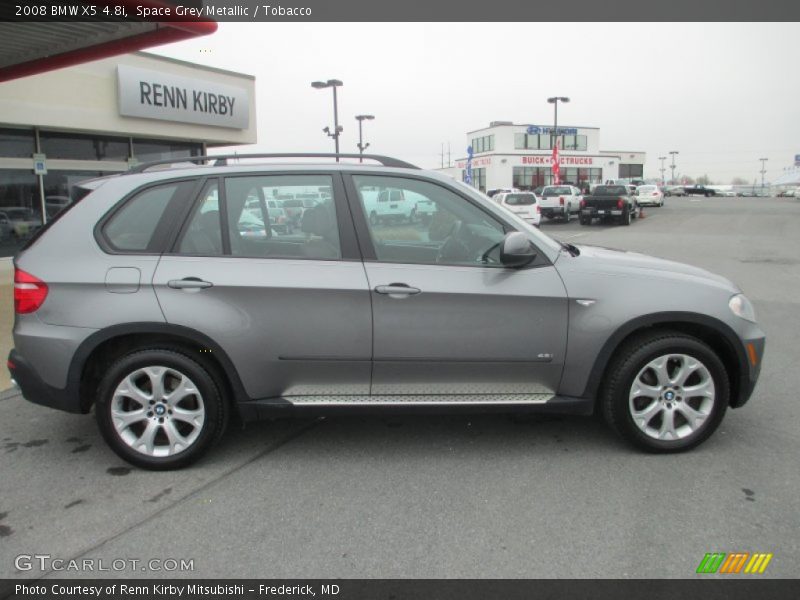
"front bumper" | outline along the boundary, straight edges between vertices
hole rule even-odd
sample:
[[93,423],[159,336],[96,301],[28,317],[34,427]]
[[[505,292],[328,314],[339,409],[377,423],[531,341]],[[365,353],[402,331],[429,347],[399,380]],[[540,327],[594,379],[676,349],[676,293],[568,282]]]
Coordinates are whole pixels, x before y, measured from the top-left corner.
[[16,384],[25,399],[33,403],[73,413],[82,413],[78,395],[70,393],[69,390],[56,388],[45,383],[29,362],[13,348],[9,355],[7,364],[11,378]]

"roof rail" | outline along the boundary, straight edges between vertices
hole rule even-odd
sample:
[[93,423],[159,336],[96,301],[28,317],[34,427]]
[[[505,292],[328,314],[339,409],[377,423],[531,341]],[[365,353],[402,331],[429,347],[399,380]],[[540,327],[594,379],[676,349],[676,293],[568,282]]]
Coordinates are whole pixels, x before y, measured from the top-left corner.
[[160,160],[142,163],[130,169],[128,173],[142,173],[153,167],[160,165],[190,162],[194,163],[214,161],[213,166],[227,166],[229,159],[285,158],[353,158],[374,160],[387,167],[419,169],[419,167],[398,159],[380,155],[349,153],[257,153],[255,154],[235,154],[195,156]]

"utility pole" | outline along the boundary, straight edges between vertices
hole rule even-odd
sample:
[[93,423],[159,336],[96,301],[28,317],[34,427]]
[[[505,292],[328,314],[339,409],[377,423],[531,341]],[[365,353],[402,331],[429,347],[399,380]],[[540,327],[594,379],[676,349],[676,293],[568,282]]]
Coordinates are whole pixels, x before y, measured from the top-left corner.
[[762,164],[761,173],[761,190],[763,195],[763,191],[764,193],[765,179],[764,181],[766,171],[765,168],[765,162],[769,159],[767,158],[761,158],[758,160],[760,160]]
[[325,82],[319,81],[312,82],[311,86],[316,89],[324,89],[330,87],[333,89],[334,126],[334,131],[332,134],[329,127],[325,127],[323,130],[328,136],[334,139],[335,144],[336,162],[339,162],[339,138],[343,128],[338,123],[338,110],[337,87],[344,85],[342,81],[334,79],[330,79]]
[[675,161],[675,155],[679,154],[679,152],[677,151],[669,151],[669,155],[670,154],[672,158],[671,171],[672,172],[671,179],[672,184],[674,185],[675,181],[675,167],[676,169]]
[[664,161],[665,161],[667,157],[663,156],[657,158],[661,161],[661,166],[660,170],[662,178],[662,185],[666,185]]

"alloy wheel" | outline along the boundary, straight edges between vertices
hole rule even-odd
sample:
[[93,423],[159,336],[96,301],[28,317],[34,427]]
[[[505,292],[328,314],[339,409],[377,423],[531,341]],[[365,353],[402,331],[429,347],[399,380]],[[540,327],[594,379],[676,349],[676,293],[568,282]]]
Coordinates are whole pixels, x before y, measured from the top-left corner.
[[684,439],[702,429],[711,414],[716,398],[714,381],[709,370],[700,360],[685,354],[666,354],[651,360],[638,372],[630,388],[628,407],[633,422],[643,433],[652,438],[665,441]]
[[201,433],[206,416],[202,395],[193,381],[177,369],[154,365],[137,369],[126,376],[115,389],[110,406],[111,421],[120,439],[135,451],[150,457],[169,457],[184,451],[192,446]]

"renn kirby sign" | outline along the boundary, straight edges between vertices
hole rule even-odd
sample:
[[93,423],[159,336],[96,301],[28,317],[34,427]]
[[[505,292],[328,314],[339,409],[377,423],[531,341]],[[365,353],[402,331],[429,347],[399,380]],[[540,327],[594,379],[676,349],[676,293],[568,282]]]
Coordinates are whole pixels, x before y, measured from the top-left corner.
[[117,69],[119,109],[119,115],[239,129],[247,129],[249,122],[249,103],[246,89],[204,80],[179,76],[152,70],[120,65]]

